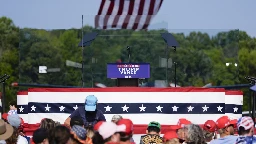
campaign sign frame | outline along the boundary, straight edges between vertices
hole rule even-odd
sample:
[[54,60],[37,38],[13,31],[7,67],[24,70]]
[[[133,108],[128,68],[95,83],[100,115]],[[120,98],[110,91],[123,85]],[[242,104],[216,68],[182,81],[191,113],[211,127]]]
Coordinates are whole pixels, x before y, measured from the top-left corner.
[[113,79],[124,78],[134,78],[141,79],[150,78],[150,64],[148,63],[108,63],[107,66],[107,78]]

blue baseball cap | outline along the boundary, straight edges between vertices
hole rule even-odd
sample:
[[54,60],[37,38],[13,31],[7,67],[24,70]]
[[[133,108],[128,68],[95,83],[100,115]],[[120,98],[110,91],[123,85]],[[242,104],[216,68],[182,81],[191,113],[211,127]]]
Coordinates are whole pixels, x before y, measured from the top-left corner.
[[95,111],[96,109],[97,102],[98,100],[96,99],[98,98],[93,95],[90,95],[86,97],[85,104],[85,110],[88,111]]

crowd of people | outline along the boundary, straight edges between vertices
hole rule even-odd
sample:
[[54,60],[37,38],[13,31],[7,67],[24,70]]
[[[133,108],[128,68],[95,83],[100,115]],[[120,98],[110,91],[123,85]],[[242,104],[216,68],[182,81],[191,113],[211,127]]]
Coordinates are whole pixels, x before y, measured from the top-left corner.
[[[51,119],[47,118],[42,119],[39,128],[35,130],[31,138],[25,135],[24,135],[22,127],[23,123],[22,119],[18,116],[15,103],[10,103],[10,110],[8,114],[3,114],[0,123],[0,144],[79,144],[136,144],[133,138],[134,134],[134,125],[131,119],[124,118],[120,115],[114,115],[111,121],[107,121],[101,111],[97,109],[97,98],[94,96],[88,96],[85,101],[85,105],[74,111],[67,119],[63,125]],[[159,122],[153,121],[149,123],[145,131],[145,135],[141,136],[139,144],[204,144],[208,143],[213,144],[252,144],[256,143],[256,139],[254,137],[254,122],[251,117],[242,117],[237,120],[230,120],[228,116],[222,116],[217,121],[209,120],[204,123],[204,125],[197,125],[184,118],[180,118],[176,126],[172,126],[169,131],[162,134],[161,131],[161,125]]]

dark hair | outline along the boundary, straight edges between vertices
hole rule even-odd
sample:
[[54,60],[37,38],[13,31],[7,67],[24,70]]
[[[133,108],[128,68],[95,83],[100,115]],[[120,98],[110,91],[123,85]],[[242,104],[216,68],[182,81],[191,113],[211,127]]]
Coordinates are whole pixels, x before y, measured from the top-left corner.
[[70,131],[67,127],[63,126],[56,126],[53,131],[52,135],[54,139],[54,142],[57,144],[66,144],[70,138],[71,136]]
[[155,132],[159,133],[160,131],[161,130],[157,127],[153,126],[150,126],[147,128],[148,132]]
[[125,142],[131,139],[132,138],[132,134],[130,135],[128,135],[124,132],[119,132],[120,136],[120,141]]
[[42,143],[44,139],[48,139],[49,137],[49,135],[47,129],[41,128],[37,129],[33,134],[33,138],[32,138],[34,143]]
[[249,133],[250,131],[250,129],[246,130],[245,129],[244,127],[239,127],[238,132],[239,135],[244,135]]
[[83,144],[77,140],[73,134],[71,134],[71,138],[73,142],[73,143],[78,144]]
[[100,132],[95,132],[94,136],[92,138],[92,143],[95,144],[104,144],[105,142],[103,138],[99,133]]
[[13,107],[17,108],[17,101],[15,100],[13,100],[9,102],[10,107],[11,106],[15,106]]
[[5,140],[7,144],[16,144],[18,140],[19,133],[17,128],[13,127],[13,131],[14,129],[12,136],[10,137],[6,140]]
[[103,137],[98,133],[100,132],[95,132],[94,136],[92,138],[92,143],[95,144],[103,144],[110,141],[112,136],[108,137],[110,138],[103,139]]
[[83,127],[84,123],[83,125],[83,121],[82,118],[77,116],[78,117],[72,117],[70,123],[70,125],[71,127],[75,125],[78,125]]

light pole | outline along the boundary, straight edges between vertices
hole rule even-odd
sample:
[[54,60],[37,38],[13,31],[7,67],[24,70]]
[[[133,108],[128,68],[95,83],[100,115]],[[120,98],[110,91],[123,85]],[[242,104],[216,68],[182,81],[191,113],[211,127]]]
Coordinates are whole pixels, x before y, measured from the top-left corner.
[[5,81],[9,79],[11,77],[9,75],[5,74],[1,77],[0,78],[0,83],[2,83],[2,90],[3,88],[2,92],[2,96],[1,100],[2,106],[2,110],[1,110],[3,114],[5,111]]
[[[174,37],[171,33],[162,33],[161,35],[162,37],[166,43],[166,50],[165,48],[166,52],[166,82],[168,85],[168,62],[169,56],[168,47],[170,47],[174,48],[174,52],[176,55],[176,48],[180,46],[179,45],[175,38]],[[173,61],[174,67],[174,82],[176,88],[177,82],[177,78],[176,71],[177,61],[176,63],[175,59],[173,59],[174,63]]]
[[90,46],[92,42],[93,41],[94,41],[98,34],[99,33],[94,32],[88,33],[84,35],[83,34],[83,27],[82,30],[82,39],[78,45],[80,47],[82,47],[82,79],[81,77],[82,83],[82,87],[86,86],[85,85],[84,72],[85,65],[84,62],[85,64],[84,59],[84,47],[86,46]]

